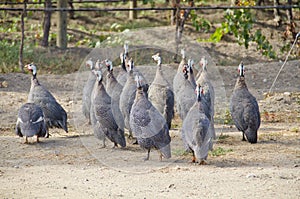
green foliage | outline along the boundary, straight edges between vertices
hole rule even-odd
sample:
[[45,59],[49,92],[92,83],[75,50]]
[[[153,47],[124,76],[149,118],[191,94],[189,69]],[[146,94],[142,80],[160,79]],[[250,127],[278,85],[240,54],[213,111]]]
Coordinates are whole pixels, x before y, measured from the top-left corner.
[[224,118],[224,124],[233,124],[233,120],[231,116],[231,114],[229,110],[226,110]]
[[202,17],[198,17],[198,16],[195,10],[191,10],[190,15],[192,21],[192,25],[195,27],[196,31],[204,30],[202,31],[207,32],[211,29],[211,23],[209,21]]
[[172,150],[172,155],[177,156],[185,156],[189,155],[189,152],[185,151],[187,150],[181,149],[176,149]]
[[225,149],[221,147],[219,147],[215,149],[211,152],[209,153],[213,156],[217,156],[226,155],[228,153],[234,151],[231,149]]
[[[255,21],[250,9],[241,9],[231,10],[227,9],[224,16],[225,21],[220,25],[222,27],[216,28],[215,32],[211,35],[208,41],[211,42],[220,42],[224,35],[228,34],[232,34],[237,40],[239,45],[243,45],[247,50],[251,41],[257,43],[257,48],[263,55],[268,57],[274,59],[276,58],[276,54],[272,46],[266,38],[261,32],[260,30],[256,30],[253,34],[253,25]],[[197,17],[194,16],[194,21],[197,21]],[[192,19],[193,21],[193,16]],[[197,31],[197,26],[196,29]]]

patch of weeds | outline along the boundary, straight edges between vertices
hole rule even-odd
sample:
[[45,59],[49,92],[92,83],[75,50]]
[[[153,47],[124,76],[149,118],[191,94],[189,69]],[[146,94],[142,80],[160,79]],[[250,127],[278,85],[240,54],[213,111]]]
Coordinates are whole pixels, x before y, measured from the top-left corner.
[[225,149],[221,147],[219,147],[210,152],[209,153],[213,156],[218,157],[216,156],[226,155],[228,153],[233,152],[233,149]]
[[293,127],[289,130],[292,132],[297,133],[299,132],[299,128],[297,127]]
[[176,149],[172,151],[172,155],[177,156],[185,156],[189,155],[189,152],[185,151],[187,150],[181,149]]
[[224,116],[224,124],[226,124],[230,125],[234,124],[233,121],[233,119],[232,119],[230,111],[227,109]]
[[229,135],[225,135],[221,134],[218,138],[220,140],[224,140],[230,137]]

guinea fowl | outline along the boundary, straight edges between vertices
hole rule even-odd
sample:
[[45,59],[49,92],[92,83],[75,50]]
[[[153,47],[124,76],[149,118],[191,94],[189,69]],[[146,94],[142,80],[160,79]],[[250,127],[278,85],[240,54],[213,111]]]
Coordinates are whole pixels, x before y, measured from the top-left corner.
[[28,102],[30,103],[34,103],[38,105],[42,108],[47,128],[51,128],[55,127],[64,129],[66,133],[67,131],[68,133],[67,122],[67,113],[48,90],[40,84],[36,76],[37,76],[37,67],[33,64],[29,64],[25,66],[25,67],[32,72],[31,86],[28,98]]
[[260,116],[259,107],[255,97],[250,93],[248,89],[245,81],[244,70],[244,66],[242,61],[239,66],[239,76],[236,83],[231,99],[230,104],[230,109],[231,115],[236,126],[239,131],[242,131],[243,135],[243,141],[246,141],[245,134],[248,142],[253,143],[257,143],[257,132],[260,126]]
[[127,78],[127,66],[126,66],[129,60],[128,49],[128,45],[126,44],[124,44],[124,53],[123,51],[120,55],[121,65],[121,69],[122,69],[119,73],[116,79],[117,79],[118,82],[123,86],[125,85]]
[[204,106],[206,116],[208,117],[210,121],[210,125],[209,130],[213,136],[215,140],[216,137],[214,125],[214,107],[215,95],[214,88],[212,84],[209,79],[209,76],[207,70],[207,59],[204,57],[202,57],[199,63],[201,68],[202,68],[202,71],[198,79],[197,80],[197,84],[200,84],[203,90],[203,98],[202,103],[204,103],[205,108]]
[[[95,115],[95,118],[100,127],[104,133],[106,137],[114,143],[114,147],[118,146],[118,144],[122,147],[126,147],[126,143],[124,134],[124,130],[119,127],[116,122],[113,116],[111,108],[111,98],[107,93],[102,82],[102,72],[99,70],[94,71],[94,72],[97,77],[97,81],[96,81],[92,97],[93,110]],[[103,144],[105,148],[105,139],[103,139]]]
[[149,99],[155,108],[163,115],[167,122],[169,130],[171,126],[172,119],[174,115],[174,94],[167,81],[165,78],[161,67],[162,61],[159,53],[156,54],[151,57],[156,61],[157,61],[157,68],[155,77],[152,83],[149,88],[148,95]]
[[93,71],[95,68],[93,61],[90,59],[88,60],[87,60],[85,64],[91,71],[89,75],[85,85],[83,89],[82,102],[82,111],[86,119],[88,119],[88,123],[91,124],[90,110],[91,108],[91,94],[94,87],[95,81],[96,81],[96,77],[93,73]]
[[18,112],[18,119],[17,119],[15,131],[17,135],[21,137],[25,136],[25,143],[28,143],[28,137],[32,137],[36,135],[37,136],[37,140],[35,141],[39,142],[39,137],[48,137],[48,132],[46,126],[44,115],[42,109],[37,105],[33,103],[27,103],[23,105],[22,105]]
[[188,65],[187,69],[188,75],[188,79],[194,90],[195,88],[196,90],[196,82],[195,80],[193,68],[194,64],[194,60],[190,59],[188,61],[187,67]]
[[162,160],[162,157],[166,158],[170,158],[171,156],[170,144],[171,140],[167,123],[163,116],[159,112],[152,104],[147,98],[143,90],[143,86],[142,77],[137,75],[135,78],[137,89],[135,98],[130,114],[130,125],[136,138],[141,148],[148,150],[147,156],[144,160],[149,160],[149,157],[151,148],[159,149],[160,155],[160,160]]
[[182,59],[178,67],[178,69],[176,75],[174,76],[173,83],[173,89],[175,96],[176,98],[178,94],[181,86],[183,84],[181,83],[185,81],[185,79],[183,75],[184,66],[187,64],[186,58],[185,51],[184,49],[181,50],[182,58]]
[[[130,118],[130,114],[131,108],[134,102],[136,90],[136,84],[134,79],[134,75],[139,74],[137,75],[141,75],[141,73],[134,69],[134,63],[132,59],[132,58],[128,61],[127,72],[127,79],[126,83],[123,88],[122,92],[120,96],[120,109],[122,113],[124,120],[125,128],[128,129],[129,133],[129,137],[132,137],[132,130],[131,130],[129,122]],[[146,96],[147,96],[148,86],[148,84],[144,84],[143,87],[143,91],[144,91]]]
[[123,86],[120,84],[118,82],[115,77],[113,73],[113,66],[111,61],[110,60],[106,60],[104,61],[108,71],[106,81],[106,90],[107,92],[111,98],[111,107],[113,115],[118,126],[122,129],[124,129],[125,128],[124,119],[121,111],[119,106],[120,96],[122,92]]
[[209,129],[210,121],[204,112],[202,100],[202,94],[203,90],[199,84],[196,88],[196,92],[197,100],[189,111],[186,117],[183,122],[182,129],[182,138],[186,151],[192,151],[193,155],[192,162],[196,162],[196,159],[198,159],[200,164],[205,164],[205,160],[207,159],[209,149],[212,137],[208,130]]
[[[180,81],[181,86],[180,84],[179,90],[176,97],[176,107],[180,117],[182,120],[182,122],[185,118],[187,114],[190,109],[194,104],[196,100],[196,96],[194,94],[195,89],[194,89],[192,85],[188,79],[189,74],[190,75],[188,71],[188,65],[184,65],[180,75],[181,75],[183,79],[181,80]],[[174,82],[174,84],[178,84],[178,82]]]

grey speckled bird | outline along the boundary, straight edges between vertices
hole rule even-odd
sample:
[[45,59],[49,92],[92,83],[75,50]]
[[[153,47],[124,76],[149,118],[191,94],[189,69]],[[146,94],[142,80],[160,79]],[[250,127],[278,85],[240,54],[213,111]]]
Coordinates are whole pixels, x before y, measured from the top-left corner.
[[187,64],[186,55],[184,54],[186,54],[184,49],[182,49],[181,51],[182,57],[182,59],[178,67],[177,72],[174,77],[173,82],[173,91],[175,95],[176,98],[178,94],[182,85],[182,81],[183,82],[185,81],[185,77],[183,75],[184,66]]
[[121,111],[119,106],[120,96],[122,92],[123,87],[116,79],[113,72],[113,68],[112,61],[108,60],[105,60],[104,62],[106,66],[108,71],[106,81],[106,90],[107,92],[111,98],[111,106],[112,112],[116,122],[119,127],[119,128],[123,129],[125,128],[124,119]]
[[[142,75],[136,68],[135,70],[133,59],[132,61],[132,58],[128,61],[127,70],[128,75],[126,83],[123,88],[120,98],[120,109],[122,113],[124,120],[125,128],[128,129],[129,133],[129,137],[132,138],[132,130],[130,127],[129,121],[130,119],[130,114],[132,106],[134,102],[136,90],[136,84],[134,79],[135,75],[139,75],[142,76]],[[143,89],[146,95],[147,95],[148,89],[148,84],[144,84],[143,87]]]
[[93,73],[92,71],[95,69],[94,62],[90,59],[88,60],[87,60],[85,64],[87,68],[91,69],[90,70],[90,73],[87,80],[85,85],[83,89],[82,100],[82,111],[86,119],[88,119],[88,123],[91,124],[90,112],[91,106],[91,98],[92,90],[93,90],[96,79],[96,77]]
[[193,155],[192,162],[196,162],[196,158],[199,162],[199,164],[205,164],[205,160],[207,159],[208,153],[213,135],[210,134],[208,130],[209,129],[210,121],[204,112],[203,103],[201,102],[203,90],[199,84],[196,88],[196,92],[197,100],[188,113],[186,117],[183,122],[182,129],[182,138],[186,151],[192,151]]
[[137,75],[135,78],[137,86],[137,90],[135,99],[131,110],[130,117],[130,125],[137,140],[140,147],[145,149],[148,151],[147,156],[144,160],[149,160],[149,157],[151,148],[159,149],[160,154],[160,160],[162,160],[162,157],[167,158],[171,158],[171,152],[170,145],[171,139],[169,134],[169,130],[165,119],[146,97],[145,93],[142,88],[143,82],[141,77]]
[[39,142],[39,137],[48,137],[48,132],[46,126],[44,115],[42,109],[37,105],[33,103],[27,103],[23,105],[19,108],[18,115],[18,119],[17,119],[15,131],[17,135],[21,137],[25,136],[25,143],[28,143],[28,137],[32,137],[36,135],[37,137],[37,142]]
[[244,70],[244,66],[242,62],[239,66],[239,76],[236,83],[230,102],[230,109],[231,115],[236,126],[239,131],[242,131],[243,135],[243,141],[245,141],[245,135],[249,143],[257,143],[257,132],[260,126],[260,116],[259,107],[255,97],[250,93],[248,89],[245,81]]
[[67,131],[68,133],[67,120],[67,113],[48,90],[40,84],[36,76],[37,74],[37,67],[33,64],[29,64],[25,66],[25,67],[32,72],[32,75],[31,86],[28,98],[28,102],[30,103],[34,103],[38,105],[42,108],[45,118],[47,129],[55,127],[64,129],[66,133]]
[[202,57],[199,63],[201,68],[202,68],[201,74],[199,76],[197,80],[197,84],[200,84],[203,90],[203,98],[202,102],[204,105],[205,106],[204,109],[206,116],[209,118],[210,122],[209,132],[213,135],[214,139],[216,139],[216,135],[214,125],[214,109],[215,93],[214,88],[210,80],[209,75],[207,69],[208,60],[204,57]]
[[[92,97],[93,110],[95,115],[95,118],[100,127],[103,131],[106,137],[114,143],[114,147],[120,145],[121,147],[125,147],[126,143],[123,129],[119,128],[113,116],[111,108],[111,98],[107,93],[102,82],[102,72],[98,70],[94,71],[97,78],[94,89]],[[104,145],[105,147],[105,142]]]
[[121,67],[122,70],[119,73],[116,79],[117,79],[118,82],[123,86],[125,85],[127,78],[127,66],[129,59],[128,48],[128,44],[124,44],[124,53],[123,51],[120,55]]
[[[180,75],[182,75],[183,79],[183,80],[180,81],[181,86],[180,84],[179,90],[177,94],[175,94],[176,100],[176,107],[178,112],[181,119],[184,120],[187,114],[190,109],[194,104],[196,100],[196,96],[194,94],[194,90],[193,86],[188,79],[189,74],[190,75],[188,71],[188,64],[184,65]],[[178,84],[178,82],[174,82],[174,84]]]
[[171,124],[174,114],[174,94],[172,90],[169,85],[168,81],[165,78],[161,67],[162,61],[159,53],[156,54],[151,57],[156,61],[157,61],[157,68],[155,77],[149,88],[148,95],[149,99],[155,108],[163,115],[167,122],[169,130],[171,128]]

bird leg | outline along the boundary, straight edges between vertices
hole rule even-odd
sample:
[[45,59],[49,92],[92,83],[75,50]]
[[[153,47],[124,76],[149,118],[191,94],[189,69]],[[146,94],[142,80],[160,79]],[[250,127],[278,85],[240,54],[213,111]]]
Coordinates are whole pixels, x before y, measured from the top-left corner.
[[105,142],[105,138],[104,137],[103,142],[102,148],[105,148],[106,146]]
[[196,158],[194,152],[195,151],[192,151],[193,155],[192,159],[192,163],[195,163],[196,162]]
[[117,142],[116,144],[115,142],[113,148],[112,146],[113,149],[118,148]]
[[147,155],[145,159],[144,157],[144,161],[145,161],[149,160],[150,154],[150,149],[148,149]]
[[40,141],[39,140],[39,136],[37,136],[36,142],[39,143]]
[[159,150],[159,160],[162,161],[163,156],[161,152]]
[[29,137],[25,136],[25,140],[24,144],[28,144],[28,138]]
[[243,131],[243,137],[242,141],[246,141],[245,137],[245,133]]
[[193,154],[192,161],[192,163],[195,163],[196,162],[196,158]]

